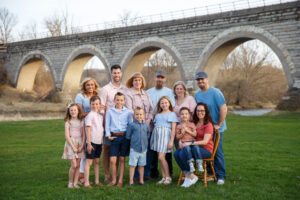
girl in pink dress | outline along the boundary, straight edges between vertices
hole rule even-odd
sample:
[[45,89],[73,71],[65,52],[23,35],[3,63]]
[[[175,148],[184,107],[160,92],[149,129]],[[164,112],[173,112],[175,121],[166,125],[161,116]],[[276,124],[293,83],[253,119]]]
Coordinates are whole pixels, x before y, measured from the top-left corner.
[[64,148],[64,152],[62,158],[65,159],[69,159],[71,162],[71,166],[69,170],[69,179],[68,188],[79,188],[78,184],[79,172],[80,159],[85,157],[84,152],[84,144],[85,138],[83,122],[81,119],[81,110],[78,104],[72,104],[68,106],[68,107],[65,119],[65,136],[66,140]]

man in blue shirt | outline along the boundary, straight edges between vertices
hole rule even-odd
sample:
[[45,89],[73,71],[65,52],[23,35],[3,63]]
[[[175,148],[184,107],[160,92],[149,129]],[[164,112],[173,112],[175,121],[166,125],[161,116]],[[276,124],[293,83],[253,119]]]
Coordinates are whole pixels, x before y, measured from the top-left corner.
[[148,145],[148,140],[150,137],[150,129],[147,123],[144,122],[144,119],[145,115],[144,111],[141,107],[137,107],[134,111],[134,117],[135,119],[133,123],[130,123],[128,127],[127,126],[126,137],[129,141],[130,139],[130,149],[129,162],[130,168],[129,172],[130,176],[130,186],[134,186],[133,178],[134,176],[134,172],[137,165],[138,165],[139,177],[139,181],[140,185],[144,185],[144,167],[146,164],[146,156]]
[[[156,76],[155,78],[156,86],[147,90],[148,94],[149,94],[152,101],[153,107],[154,105],[154,110],[156,111],[157,104],[159,100],[162,96],[167,96],[170,98],[173,108],[175,105],[175,99],[174,94],[172,90],[166,87],[164,87],[164,85],[166,81],[166,75],[165,71],[161,70],[157,70],[159,71],[156,71]],[[147,159],[147,165],[145,168],[145,176],[149,175],[148,174],[148,168],[150,168],[148,161],[151,161],[152,164],[151,169],[151,177],[153,178],[157,178],[159,174],[157,167],[158,165],[158,160],[157,153],[149,149],[148,148]],[[172,164],[172,153],[167,153],[166,156],[166,160],[168,163],[170,175],[172,176],[173,169]]]
[[214,167],[218,181],[217,184],[222,185],[225,183],[226,172],[225,171],[225,161],[222,144],[223,138],[223,133],[227,128],[225,120],[227,112],[226,102],[222,93],[219,89],[210,86],[208,82],[208,75],[204,72],[198,72],[195,78],[200,89],[195,95],[195,99],[197,103],[201,102],[206,104],[208,107],[214,124],[214,128],[219,130],[220,134],[220,140],[218,148],[215,155],[214,162]]

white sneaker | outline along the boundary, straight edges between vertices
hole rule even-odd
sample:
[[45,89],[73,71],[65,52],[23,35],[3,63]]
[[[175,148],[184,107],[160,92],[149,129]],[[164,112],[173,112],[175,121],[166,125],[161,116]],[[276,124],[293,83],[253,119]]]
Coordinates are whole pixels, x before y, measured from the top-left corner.
[[203,169],[202,163],[200,164],[200,162],[198,165],[198,169],[200,172],[204,172],[204,167]]
[[187,180],[190,178],[185,178],[183,184],[182,183],[181,187],[185,187],[187,183]]
[[217,181],[217,185],[223,185],[225,182],[225,180],[221,179],[220,179]]
[[192,184],[192,180],[188,178],[187,179],[185,186],[182,186],[186,188],[187,188],[191,186]]
[[192,185],[196,183],[198,181],[198,177],[197,176],[193,176],[195,177],[191,180]]
[[191,162],[190,164],[189,162],[190,172],[194,172],[195,171],[194,164]]

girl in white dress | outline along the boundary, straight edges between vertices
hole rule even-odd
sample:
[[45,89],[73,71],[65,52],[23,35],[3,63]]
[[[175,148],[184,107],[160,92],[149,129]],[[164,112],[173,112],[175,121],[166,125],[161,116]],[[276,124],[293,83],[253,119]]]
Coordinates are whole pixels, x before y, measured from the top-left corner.
[[165,160],[166,153],[172,152],[173,148],[174,141],[175,135],[176,124],[178,121],[176,114],[173,111],[172,105],[170,100],[168,96],[164,96],[159,99],[157,106],[157,113],[156,113],[153,121],[154,125],[154,129],[152,133],[150,144],[150,148],[158,153],[158,159],[160,163],[161,172],[163,177],[157,184],[170,184],[172,180],[170,174],[167,161]]

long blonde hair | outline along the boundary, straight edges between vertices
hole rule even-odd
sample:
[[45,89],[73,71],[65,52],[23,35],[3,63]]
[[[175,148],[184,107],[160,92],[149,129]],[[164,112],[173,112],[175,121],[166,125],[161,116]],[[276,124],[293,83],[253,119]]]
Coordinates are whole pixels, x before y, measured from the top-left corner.
[[157,110],[156,114],[159,113],[160,113],[164,110],[160,107],[160,101],[164,99],[166,99],[169,103],[169,109],[172,113],[173,111],[172,103],[169,97],[167,96],[162,96],[159,100],[156,106],[156,110]]
[[93,96],[98,95],[98,90],[99,86],[96,80],[90,77],[86,77],[81,83],[81,92],[83,95],[87,95],[87,90],[86,92],[85,86],[88,81],[93,81],[95,85],[95,90],[93,92]]

